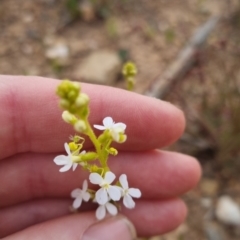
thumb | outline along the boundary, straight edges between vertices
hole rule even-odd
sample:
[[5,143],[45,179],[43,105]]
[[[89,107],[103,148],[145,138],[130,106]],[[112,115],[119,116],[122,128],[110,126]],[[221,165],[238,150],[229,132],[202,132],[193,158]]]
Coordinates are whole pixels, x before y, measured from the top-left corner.
[[44,239],[53,240],[67,240],[65,239],[72,240],[132,240],[136,238],[136,232],[134,227],[132,223],[126,218],[121,215],[116,216],[107,218],[101,221],[97,221],[95,217],[94,213],[82,213],[60,218],[35,225],[26,229],[22,231],[9,236],[4,239],[7,240],[46,240]]

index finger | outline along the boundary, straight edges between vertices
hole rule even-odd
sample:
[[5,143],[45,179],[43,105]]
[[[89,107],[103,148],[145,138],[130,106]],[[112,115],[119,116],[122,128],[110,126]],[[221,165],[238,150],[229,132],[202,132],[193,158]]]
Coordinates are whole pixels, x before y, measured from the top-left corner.
[[[71,126],[63,122],[61,118],[61,111],[58,106],[58,99],[54,92],[60,80],[37,77],[9,76],[0,76],[0,159],[17,153],[28,152],[57,152],[62,151],[64,142],[68,141],[68,137],[74,133]],[[146,150],[163,147],[173,142],[182,134],[185,124],[184,116],[181,111],[169,103],[130,92],[110,87],[87,84],[82,83],[82,91],[90,95],[90,120],[91,124],[101,124],[103,118],[107,116],[111,116],[115,122],[124,122],[127,126],[126,133],[128,137],[127,141],[123,144],[118,145],[117,149],[124,150]],[[85,147],[90,147],[91,143],[87,141]]]

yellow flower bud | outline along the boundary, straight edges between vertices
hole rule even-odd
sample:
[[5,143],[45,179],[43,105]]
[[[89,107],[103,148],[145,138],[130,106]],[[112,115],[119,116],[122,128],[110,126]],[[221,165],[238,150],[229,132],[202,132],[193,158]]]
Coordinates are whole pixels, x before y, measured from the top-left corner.
[[136,65],[132,62],[129,62],[125,63],[122,70],[122,74],[123,74],[125,78],[132,77],[133,77],[137,74],[137,70]]
[[72,104],[75,101],[79,94],[80,90],[80,85],[76,83],[74,83],[68,80],[63,80],[60,85],[57,88],[57,92],[56,90],[57,95],[63,99],[70,101]]
[[112,147],[108,149],[108,151],[111,155],[116,156],[118,153],[117,149],[116,149]]
[[124,143],[127,139],[127,135],[126,135],[122,133],[120,133],[119,136],[119,141],[117,142],[122,143]]
[[87,105],[89,102],[89,98],[87,94],[81,93],[76,100],[75,104],[76,104],[77,107],[81,107]]
[[77,122],[77,118],[72,114],[67,111],[64,111],[62,114],[62,119],[66,122],[71,124],[75,124]]
[[71,151],[76,151],[77,150],[79,146],[74,142],[71,142],[68,144]]
[[103,169],[98,167],[97,165],[92,165],[92,167],[91,165],[89,169],[91,173],[95,172],[100,174],[101,175],[103,171]]
[[84,133],[87,129],[87,127],[84,121],[82,120],[78,120],[74,125],[74,129],[79,132],[82,133]]

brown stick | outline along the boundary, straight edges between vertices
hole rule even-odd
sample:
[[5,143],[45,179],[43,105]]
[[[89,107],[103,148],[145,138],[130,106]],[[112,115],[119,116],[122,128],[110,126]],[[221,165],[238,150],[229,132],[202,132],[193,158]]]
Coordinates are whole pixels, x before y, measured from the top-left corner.
[[198,29],[188,43],[179,54],[176,59],[163,73],[163,74],[158,77],[151,83],[150,87],[146,90],[144,94],[148,96],[156,97],[157,98],[164,99],[168,93],[171,89],[172,85],[181,79],[182,79],[185,74],[189,71],[195,62],[198,51],[200,50],[206,41],[206,40],[210,34],[216,26],[220,19],[220,16],[213,16],[202,26]]

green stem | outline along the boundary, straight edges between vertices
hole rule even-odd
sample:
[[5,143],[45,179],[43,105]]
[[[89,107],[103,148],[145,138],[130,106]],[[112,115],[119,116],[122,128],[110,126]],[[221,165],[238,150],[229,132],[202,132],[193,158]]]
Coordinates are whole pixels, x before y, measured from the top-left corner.
[[85,121],[87,127],[87,131],[86,135],[88,135],[93,144],[94,145],[99,158],[99,160],[103,168],[107,167],[106,162],[104,158],[104,155],[102,151],[101,145],[97,139],[97,138],[94,133],[92,129],[90,124],[89,123],[87,118]]
[[106,145],[104,145],[103,159],[105,163],[106,167],[107,166],[107,162],[108,156],[109,154],[107,150],[109,147],[112,141],[113,140],[109,140]]

